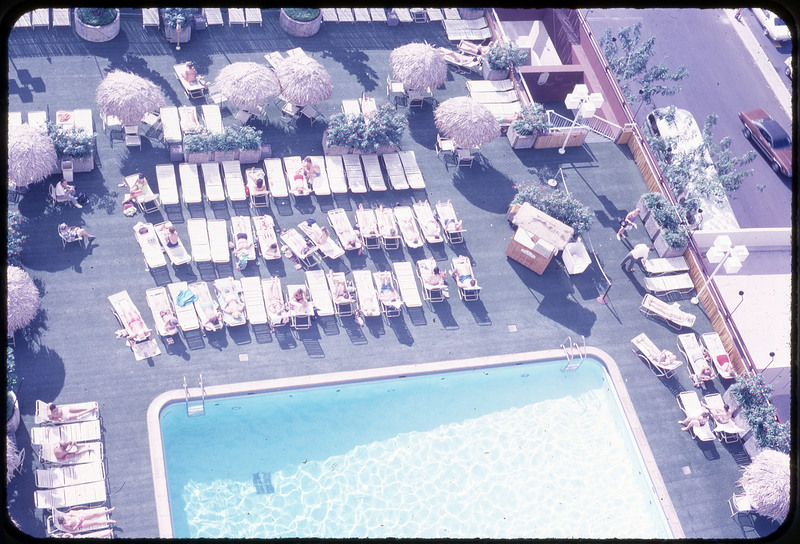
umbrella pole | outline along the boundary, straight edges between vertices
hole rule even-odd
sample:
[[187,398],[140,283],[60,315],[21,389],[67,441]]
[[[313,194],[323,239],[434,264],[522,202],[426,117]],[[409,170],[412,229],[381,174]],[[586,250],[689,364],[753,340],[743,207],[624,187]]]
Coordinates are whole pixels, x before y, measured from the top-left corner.
[[178,23],[176,28],[177,32],[177,39],[176,44],[177,42],[176,49],[176,50],[180,50],[180,41],[181,25],[179,24]]

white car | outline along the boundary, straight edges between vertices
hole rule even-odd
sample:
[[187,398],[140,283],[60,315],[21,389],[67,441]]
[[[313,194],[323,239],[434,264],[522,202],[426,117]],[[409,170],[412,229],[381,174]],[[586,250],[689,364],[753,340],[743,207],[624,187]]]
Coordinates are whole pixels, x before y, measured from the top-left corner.
[[764,32],[772,41],[785,41],[791,39],[791,34],[788,27],[784,21],[773,12],[760,8],[752,8],[752,12],[764,28]]

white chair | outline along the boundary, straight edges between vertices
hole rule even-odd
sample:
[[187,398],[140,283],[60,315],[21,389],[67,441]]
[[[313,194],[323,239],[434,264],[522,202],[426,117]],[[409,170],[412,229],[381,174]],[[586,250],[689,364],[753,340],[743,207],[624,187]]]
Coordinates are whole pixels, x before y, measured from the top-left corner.
[[188,206],[190,204],[198,204],[202,202],[202,192],[200,186],[197,164],[181,162],[178,167],[179,174],[184,203]]
[[422,306],[422,301],[414,277],[413,267],[411,263],[404,261],[399,261],[392,264],[393,269],[403,303],[409,308]]
[[247,195],[245,189],[245,185],[241,170],[241,164],[239,160],[234,160],[230,161],[222,161],[222,167],[225,186],[228,198],[232,202],[241,202],[247,200]]
[[415,219],[412,207],[406,206],[397,206],[393,208],[394,215],[396,220],[405,245],[410,248],[421,248],[424,244],[424,239],[422,235]]
[[126,125],[123,127],[124,133],[124,142],[126,146],[131,147],[138,147],[141,151],[141,137],[139,134],[139,127],[135,125]]
[[84,483],[96,482],[104,480],[106,476],[104,466],[102,462],[93,462],[84,464],[63,466],[43,469],[36,469],[34,472],[34,481],[36,486],[40,488],[55,488]]
[[459,148],[456,148],[454,154],[455,159],[457,166],[467,166],[471,167],[473,163],[474,159],[474,155],[472,154],[471,150]]
[[191,252],[193,259],[196,263],[203,262],[207,262],[211,261],[211,253],[207,227],[205,218],[189,218],[186,223],[190,241],[191,248]]
[[366,270],[352,270],[353,278],[356,289],[360,312],[365,316],[370,317],[376,317],[381,315],[381,307],[370,271]]
[[367,192],[367,186],[361,161],[357,155],[348,154],[342,156],[343,163],[349,190],[355,194],[362,194]]
[[325,275],[324,271],[320,270],[315,270],[311,271],[306,271],[306,283],[317,314],[320,316],[327,316],[334,315],[335,311],[331,295]]
[[200,326],[198,315],[193,304],[189,303],[182,305],[178,303],[181,297],[181,293],[185,293],[188,289],[188,284],[184,281],[167,284],[167,288],[169,293],[171,306],[178,320],[178,325],[183,332],[198,330]]
[[244,8],[245,21],[245,25],[253,24],[257,23],[259,26],[263,26],[262,23],[262,16],[261,9],[257,8]]
[[34,492],[34,504],[36,508],[46,509],[61,508],[68,508],[74,506],[96,504],[104,503],[107,499],[106,481],[99,481],[50,489],[38,490]]
[[245,305],[247,318],[251,325],[264,325],[268,323],[268,316],[262,289],[261,277],[256,276],[247,276],[240,279]]
[[200,164],[204,183],[206,199],[210,202],[222,202],[226,199],[219,163],[215,162],[208,162]]
[[742,516],[744,516],[752,527],[755,522],[755,516],[756,512],[749,498],[746,494],[740,494],[734,493],[728,502],[731,513],[731,517],[735,517],[740,524]]
[[229,27],[235,24],[240,24],[245,27],[246,21],[244,8],[228,8]]
[[273,198],[288,198],[289,192],[283,166],[280,158],[266,158],[263,160],[264,168],[266,173],[269,190]]
[[324,158],[326,174],[330,190],[333,194],[343,194],[347,192],[347,186],[343,161],[341,156],[337,155],[326,155]]
[[[696,392],[694,391],[683,391],[678,394],[677,401],[681,409],[687,417],[698,417],[706,410],[702,405]],[[715,438],[708,419],[701,425],[693,426],[688,429],[693,437],[701,441],[713,441]]]
[[53,28],[60,27],[71,27],[70,14],[70,10],[67,8],[52,8],[52,24]]
[[143,28],[150,26],[159,27],[160,21],[159,12],[158,8],[142,8],[143,22]]
[[160,198],[163,205],[179,205],[180,203],[176,177],[175,168],[172,163],[156,164],[156,177],[158,185]]
[[210,26],[224,26],[223,16],[220,8],[203,8],[203,12],[205,16],[207,25]]
[[377,291],[382,313],[390,318],[401,316],[403,301],[399,291],[396,287],[394,277],[390,271],[379,271],[373,273],[373,279],[376,291]]
[[[379,161],[378,156],[373,154],[365,154],[360,156],[367,183],[370,189],[370,190],[378,192],[387,191],[387,185]],[[396,189],[399,188],[392,186]]]
[[227,223],[224,219],[210,219],[206,221],[211,257],[212,262],[222,264],[230,262],[230,253]]
[[409,186],[413,189],[418,190],[425,189],[426,184],[419,167],[413,150],[399,151],[398,153],[404,173]]
[[388,250],[399,249],[401,244],[401,233],[392,209],[381,206],[375,212],[377,224],[383,247]]
[[[404,190],[410,188],[399,154],[395,152],[396,153],[386,153],[381,155],[381,158],[385,167],[390,183],[393,189],[398,190]],[[380,173],[380,167],[376,168]],[[375,161],[377,162],[377,157],[375,157]]]

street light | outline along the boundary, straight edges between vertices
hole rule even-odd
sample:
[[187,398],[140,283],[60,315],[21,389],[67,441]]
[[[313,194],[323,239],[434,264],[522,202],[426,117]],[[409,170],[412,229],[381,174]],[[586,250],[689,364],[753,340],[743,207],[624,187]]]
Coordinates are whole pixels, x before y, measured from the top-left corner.
[[734,309],[730,312],[729,316],[732,316],[735,311],[736,311],[743,301],[745,292],[743,291],[745,290],[740,290],[738,293],[740,297],[741,297],[739,302]]
[[708,286],[711,280],[721,267],[724,265],[726,272],[730,274],[735,274],[741,269],[743,261],[747,259],[749,253],[746,247],[742,245],[734,247],[729,236],[725,235],[720,235],[715,238],[713,245],[708,251],[706,255],[708,259],[711,263],[719,263],[715,269],[695,296],[691,298],[691,303],[695,305],[699,303],[699,297]]
[[578,118],[590,118],[594,116],[596,110],[602,106],[604,102],[603,96],[599,93],[593,93],[589,94],[588,87],[584,84],[576,84],[572,92],[567,95],[565,99],[565,105],[569,110],[577,109],[572,123],[562,146],[558,151],[560,154],[564,154],[567,143],[574,127],[576,126]]

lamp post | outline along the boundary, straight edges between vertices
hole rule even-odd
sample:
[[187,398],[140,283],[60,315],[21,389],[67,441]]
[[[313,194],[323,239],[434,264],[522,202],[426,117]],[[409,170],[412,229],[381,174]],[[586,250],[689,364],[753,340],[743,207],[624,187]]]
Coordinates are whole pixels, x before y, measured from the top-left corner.
[[730,312],[729,316],[732,316],[735,311],[736,311],[743,301],[745,292],[743,291],[745,290],[740,290],[738,293],[740,297],[741,297],[739,302],[734,309]]
[[698,290],[697,295],[691,298],[691,303],[695,305],[699,303],[699,297],[708,286],[711,280],[723,265],[727,273],[734,274],[740,270],[743,262],[749,255],[746,247],[742,245],[738,246],[733,246],[732,242],[727,235],[720,235],[715,238],[713,245],[708,251],[706,255],[708,259],[711,263],[719,263],[700,290]]
[[564,155],[566,146],[572,131],[576,125],[578,118],[589,118],[594,116],[596,110],[602,106],[604,102],[603,96],[599,93],[593,93],[589,94],[588,87],[584,84],[576,84],[572,92],[568,94],[565,99],[565,106],[569,109],[577,109],[572,123],[562,146],[557,152]]

